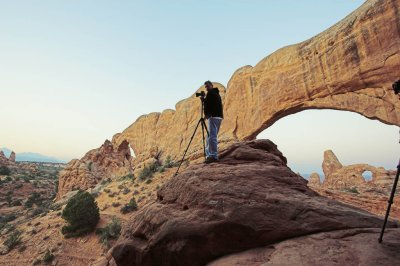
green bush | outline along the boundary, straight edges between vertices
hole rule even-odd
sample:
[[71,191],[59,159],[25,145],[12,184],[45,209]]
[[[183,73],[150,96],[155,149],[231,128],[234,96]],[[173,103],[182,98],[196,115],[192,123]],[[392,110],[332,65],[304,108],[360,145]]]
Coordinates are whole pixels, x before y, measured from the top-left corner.
[[129,203],[124,205],[120,210],[121,213],[125,214],[130,212],[135,211],[138,209],[137,204],[135,198],[131,198],[130,202]]
[[353,188],[346,189],[346,191],[352,193],[359,194],[359,193],[356,187],[351,187]]
[[105,185],[109,183],[111,183],[111,178],[106,178],[108,179],[105,179],[101,181],[101,185]]
[[100,242],[104,245],[108,247],[110,246],[109,244],[109,240],[112,239],[116,239],[119,237],[121,230],[121,224],[119,220],[114,216],[111,222],[107,224],[105,228],[102,228],[96,229],[96,233],[99,237]]
[[138,177],[139,180],[142,181],[148,178],[153,176],[154,173],[158,171],[159,164],[157,163],[159,162],[155,162],[149,165],[144,167],[142,171],[140,173]]
[[7,176],[5,180],[7,182],[11,182],[13,179],[12,180],[11,176]]
[[9,215],[0,216],[0,223],[1,223],[5,224],[14,220],[17,218],[15,214],[7,214]]
[[33,192],[28,198],[24,205],[26,208],[30,208],[32,207],[34,203],[38,206],[41,206],[43,204],[43,200],[38,192]]
[[43,262],[45,262],[47,264],[49,264],[52,260],[53,262],[54,256],[50,250],[48,249],[47,248],[46,252],[43,257]]
[[135,179],[134,175],[131,173],[130,174],[123,176],[119,178],[120,181],[127,180],[131,180],[133,182]]
[[166,158],[166,159],[163,164],[164,168],[168,168],[177,167],[178,165],[179,164],[171,160],[171,157],[168,155]]
[[94,198],[90,193],[80,191],[69,200],[65,208],[62,213],[62,218],[66,220],[70,224],[63,227],[62,232],[66,237],[70,237],[79,236],[86,234],[94,230],[100,218],[98,206]]
[[6,240],[4,243],[4,245],[8,248],[9,252],[11,250],[20,243],[21,239],[21,232],[17,230],[15,230]]
[[11,171],[8,167],[4,166],[0,166],[0,175],[7,175],[11,174]]

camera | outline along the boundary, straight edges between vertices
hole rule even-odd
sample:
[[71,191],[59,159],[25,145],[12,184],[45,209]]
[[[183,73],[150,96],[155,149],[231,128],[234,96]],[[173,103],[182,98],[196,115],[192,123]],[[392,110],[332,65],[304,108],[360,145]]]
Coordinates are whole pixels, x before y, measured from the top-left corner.
[[395,94],[399,94],[400,92],[400,80],[395,81],[392,85],[392,89],[393,88]]
[[203,91],[199,92],[201,93],[196,93],[196,97],[204,96],[203,97],[205,96],[205,92]]

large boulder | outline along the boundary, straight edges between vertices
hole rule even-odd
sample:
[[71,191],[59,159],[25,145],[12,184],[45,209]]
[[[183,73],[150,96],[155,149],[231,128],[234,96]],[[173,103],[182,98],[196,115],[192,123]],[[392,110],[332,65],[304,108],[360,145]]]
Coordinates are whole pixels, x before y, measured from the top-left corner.
[[126,225],[120,238],[112,251],[113,258],[118,265],[202,265],[221,256],[263,246],[286,239],[313,233],[343,229],[380,227],[382,222],[379,218],[366,212],[320,196],[307,187],[307,181],[290,170],[286,165],[286,159],[270,140],[256,140],[232,145],[221,153],[219,162],[207,165],[197,164],[190,166],[182,173],[174,177],[158,191],[157,201],[147,205],[136,213]]

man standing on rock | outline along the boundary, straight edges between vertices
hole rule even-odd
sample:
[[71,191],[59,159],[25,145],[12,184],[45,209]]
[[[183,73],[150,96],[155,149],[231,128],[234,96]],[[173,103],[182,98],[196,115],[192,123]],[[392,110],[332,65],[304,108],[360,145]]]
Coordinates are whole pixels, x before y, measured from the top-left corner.
[[206,145],[206,158],[205,163],[210,163],[218,161],[218,140],[217,138],[219,130],[223,117],[223,109],[221,97],[220,97],[218,88],[214,88],[212,83],[210,81],[206,81],[204,84],[207,90],[207,93],[204,100],[204,111],[205,119],[208,119],[208,126],[209,134],[207,138]]

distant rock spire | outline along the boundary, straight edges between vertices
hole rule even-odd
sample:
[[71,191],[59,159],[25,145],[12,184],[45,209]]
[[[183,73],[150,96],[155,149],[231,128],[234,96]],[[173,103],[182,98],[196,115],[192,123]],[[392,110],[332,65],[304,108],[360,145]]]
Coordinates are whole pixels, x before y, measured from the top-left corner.
[[16,160],[16,155],[14,151],[12,151],[10,155],[9,159],[11,162],[15,162]]
[[322,166],[325,177],[329,176],[332,173],[342,168],[343,166],[335,155],[332,150],[326,150],[324,153],[324,160]]

